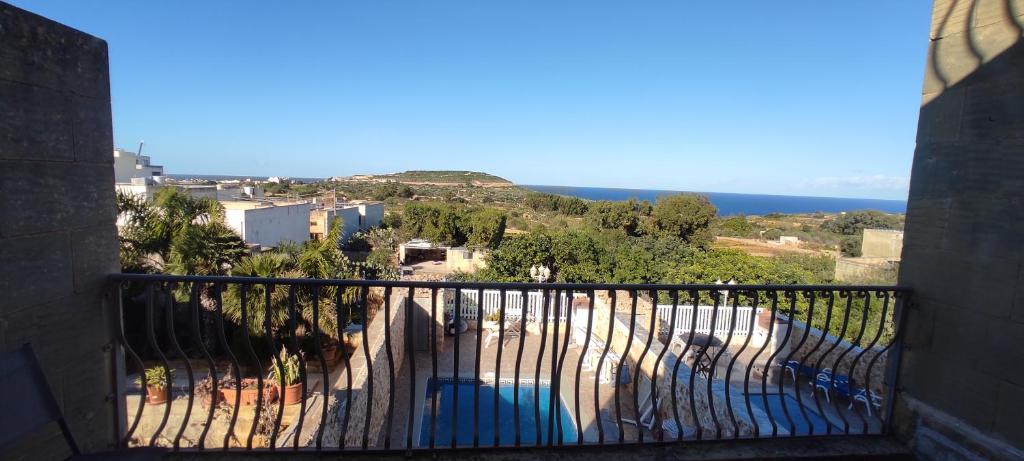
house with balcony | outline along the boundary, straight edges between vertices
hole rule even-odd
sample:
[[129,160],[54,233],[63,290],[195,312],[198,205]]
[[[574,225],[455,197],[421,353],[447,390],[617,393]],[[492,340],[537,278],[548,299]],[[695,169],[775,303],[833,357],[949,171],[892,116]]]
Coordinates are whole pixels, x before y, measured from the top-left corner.
[[[785,458],[1022,459],[1024,388],[1019,366],[1024,328],[1022,215],[1024,102],[1024,6],[1018,1],[935,1],[899,279],[897,285],[661,285],[289,279],[121,273],[118,260],[107,45],[103,40],[0,2],[0,102],[5,106],[0,132],[26,135],[0,137],[0,342],[3,348],[0,403],[17,411],[0,411],[0,449],[7,458],[64,459],[75,451],[166,458],[314,457],[435,458],[499,457],[503,459],[669,457],[681,459]],[[296,206],[299,225],[255,238],[259,244],[309,232],[309,205]],[[226,320],[226,307],[237,307],[242,327]],[[265,206],[246,203],[234,211],[259,213]],[[302,354],[276,353],[284,346]]]

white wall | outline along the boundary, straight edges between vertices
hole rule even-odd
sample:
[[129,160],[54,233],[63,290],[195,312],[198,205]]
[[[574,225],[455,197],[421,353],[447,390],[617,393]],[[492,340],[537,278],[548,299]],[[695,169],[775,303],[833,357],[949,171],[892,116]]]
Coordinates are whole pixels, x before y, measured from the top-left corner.
[[[147,178],[155,176],[159,176],[163,174],[163,166],[158,166],[150,165],[148,157],[144,156],[140,157],[134,153],[120,150],[115,150],[114,155],[115,183],[125,183],[130,182],[132,178],[142,177]],[[137,159],[139,159],[139,165],[135,164]]]
[[290,241],[301,243],[309,239],[309,231],[310,209],[308,204],[295,204],[251,209],[228,209],[225,213],[225,223],[234,229],[240,234],[246,243],[272,247],[284,241]]
[[350,238],[352,234],[360,230],[359,225],[360,211],[356,206],[351,208],[341,208],[336,210],[336,216],[341,218],[343,221],[343,225],[341,239],[342,242],[346,242]]
[[381,224],[384,214],[384,205],[379,203],[374,203],[372,204],[360,204],[359,207],[360,213],[363,217],[363,222],[361,226],[361,230],[365,230],[371,227],[375,227]]

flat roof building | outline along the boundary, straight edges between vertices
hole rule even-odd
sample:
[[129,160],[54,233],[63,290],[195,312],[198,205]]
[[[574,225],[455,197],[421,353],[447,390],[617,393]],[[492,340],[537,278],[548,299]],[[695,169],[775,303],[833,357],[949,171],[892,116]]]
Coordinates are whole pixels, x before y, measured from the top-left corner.
[[234,229],[243,239],[247,244],[258,245],[265,247],[275,247],[286,241],[301,243],[309,240],[310,204],[306,202],[272,202],[250,201],[222,201],[225,211],[225,224]]

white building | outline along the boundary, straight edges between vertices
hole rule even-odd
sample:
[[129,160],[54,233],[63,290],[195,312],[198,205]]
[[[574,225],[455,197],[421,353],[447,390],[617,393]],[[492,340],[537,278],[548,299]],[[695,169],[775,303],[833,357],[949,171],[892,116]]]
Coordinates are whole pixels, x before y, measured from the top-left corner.
[[324,207],[312,210],[309,229],[310,237],[316,239],[322,238],[328,231],[328,226],[336,218],[342,218],[341,243],[346,242],[356,231],[364,231],[380,225],[384,214],[384,207],[382,203],[376,202],[360,202],[339,203],[333,208]]
[[163,172],[163,166],[151,165],[149,156],[140,156],[133,152],[126,151],[122,149],[115,149],[113,152],[114,159],[115,179],[115,183],[131,183],[133,178],[148,178],[156,180],[158,182],[162,180]]
[[285,241],[291,241],[297,243],[305,242],[310,236],[310,204],[303,202],[288,202],[222,201],[225,211],[225,224],[234,229],[243,239],[248,244],[257,244],[264,247],[274,247]]

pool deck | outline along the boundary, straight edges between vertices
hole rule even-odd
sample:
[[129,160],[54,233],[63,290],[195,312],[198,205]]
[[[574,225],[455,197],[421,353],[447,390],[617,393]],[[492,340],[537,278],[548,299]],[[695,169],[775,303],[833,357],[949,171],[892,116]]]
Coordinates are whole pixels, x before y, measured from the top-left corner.
[[[496,378],[501,380],[501,386],[511,386],[515,377],[517,352],[522,340],[522,359],[519,364],[521,385],[532,385],[537,376],[538,354],[544,346],[540,374],[541,382],[551,381],[554,331],[550,327],[545,336],[524,332],[522,339],[512,338],[501,344],[495,339],[485,348],[486,330],[470,330],[456,337],[446,337],[437,355],[437,378],[450,378],[455,376],[455,339],[458,338],[459,357],[458,376],[462,379],[480,379],[489,383]],[[618,439],[618,430],[615,421],[615,388],[610,384],[599,384],[595,371],[579,371],[580,416],[581,433],[585,442],[597,442],[599,438],[598,420],[607,441]],[[425,396],[427,380],[433,377],[432,356],[428,350],[415,353],[415,377],[413,431],[413,440],[416,445],[424,411],[429,408],[430,402]],[[562,402],[570,412],[574,412],[578,366],[580,362],[581,347],[574,344],[570,337],[570,345],[565,354],[560,381]],[[402,376],[396,384],[395,423],[391,438],[393,446],[405,446],[410,385],[408,376]],[[628,385],[619,388],[622,418],[635,419],[633,395]],[[479,377],[476,370],[477,331],[482,333]],[[624,423],[625,439],[636,439],[636,427]],[[559,331],[558,351],[561,356],[565,341],[564,331]],[[493,440],[480,440],[481,446],[493,446]],[[595,391],[599,392],[597,412],[594,405]],[[497,357],[499,349],[502,356],[499,368]],[[501,440],[502,446],[514,442]],[[472,393],[459,398],[474,398]],[[480,424],[494,424],[489,420]]]

